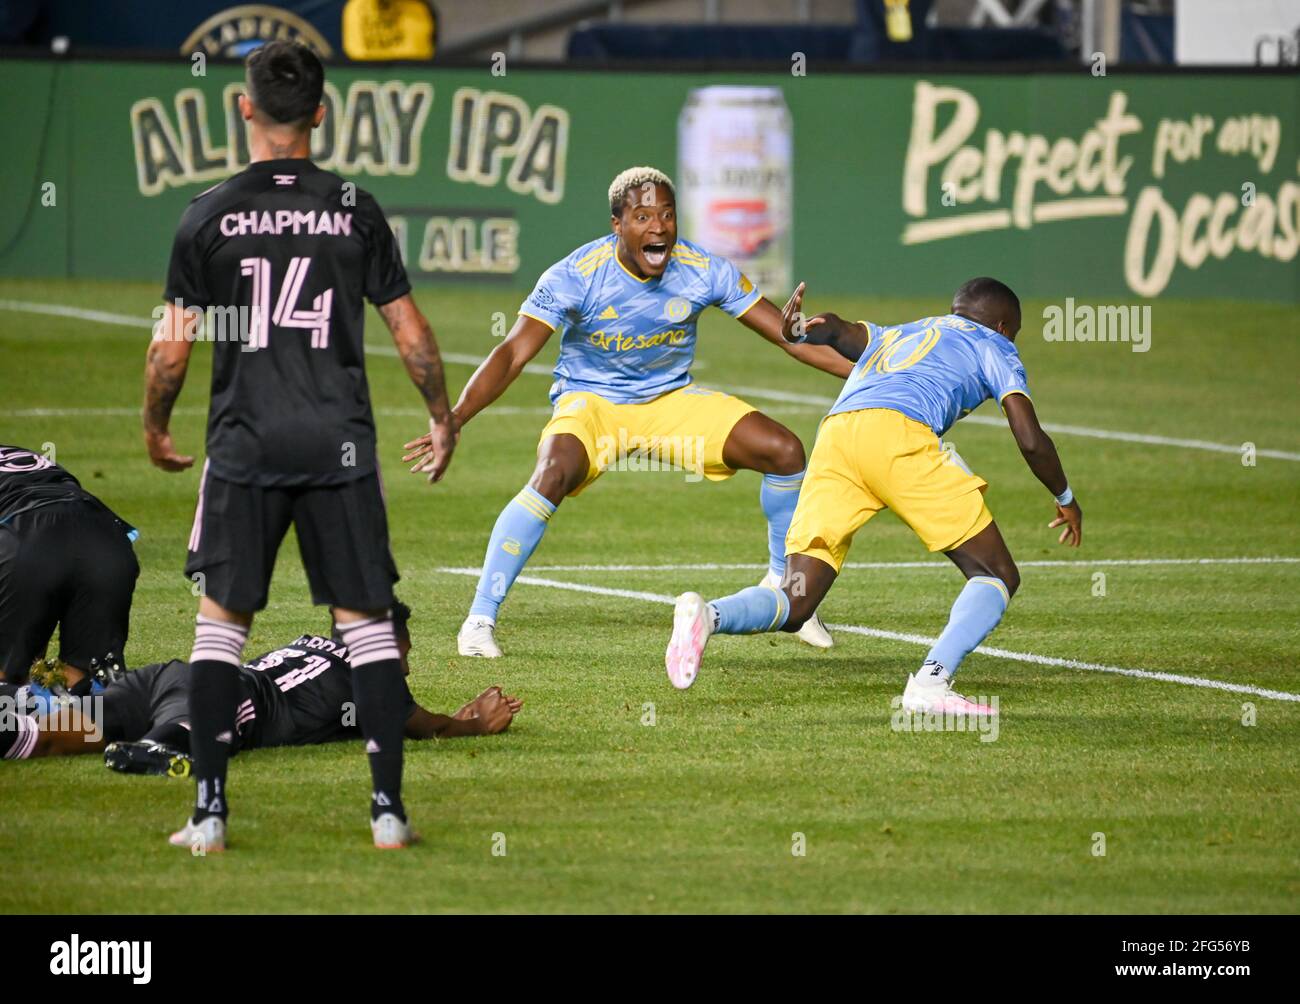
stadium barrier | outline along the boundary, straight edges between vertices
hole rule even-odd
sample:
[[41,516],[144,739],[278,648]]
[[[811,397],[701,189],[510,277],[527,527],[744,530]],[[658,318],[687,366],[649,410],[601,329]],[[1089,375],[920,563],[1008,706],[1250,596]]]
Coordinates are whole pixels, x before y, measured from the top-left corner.
[[[442,69],[397,65],[330,68],[325,124],[314,137],[320,162],[376,195],[399,233],[412,274],[424,280],[478,280],[527,287],[550,262],[607,229],[606,187],[618,169],[645,162],[677,172],[679,124],[690,97],[717,83],[778,90],[787,110],[785,147],[722,116],[706,133],[715,145],[686,162],[694,217],[683,220],[684,235],[709,222],[720,253],[760,256],[777,242],[793,260],[771,274],[807,280],[815,292],[941,296],[968,275],[995,272],[1030,297],[1204,297],[1300,302],[1300,75],[1194,72],[1103,74],[1100,66],[1067,73],[820,73],[795,55],[789,73],[611,72],[548,68]],[[162,280],[175,226],[189,199],[242,166],[248,142],[235,108],[241,69],[231,64],[10,58],[0,63],[0,92],[20,98],[0,105],[6,148],[0,197],[0,275]]]

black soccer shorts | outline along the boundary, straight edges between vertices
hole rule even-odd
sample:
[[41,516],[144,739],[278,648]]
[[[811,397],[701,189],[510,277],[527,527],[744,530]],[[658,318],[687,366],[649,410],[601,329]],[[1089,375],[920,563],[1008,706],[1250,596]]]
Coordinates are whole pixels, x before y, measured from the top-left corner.
[[103,720],[106,741],[139,741],[153,731],[189,722],[189,665],[178,660],[162,664],[154,664],[126,673],[107,687],[102,696]]
[[387,610],[394,601],[393,587],[399,577],[390,550],[386,510],[378,475],[373,473],[342,484],[325,486],[269,487],[228,482],[205,472],[200,490],[184,573],[193,581],[202,574],[201,592],[228,610],[245,613],[260,611],[267,605],[269,585],[279,547],[291,523],[295,527],[299,549],[314,603],[361,611]]
[[128,636],[130,610],[139,567],[128,533],[130,528],[112,513],[94,502],[71,501],[50,504],[19,514],[0,527],[0,668],[8,682],[24,683],[33,660],[43,655],[56,626],[59,630],[59,658],[69,665],[88,670],[92,659],[101,659],[111,654],[123,660]]

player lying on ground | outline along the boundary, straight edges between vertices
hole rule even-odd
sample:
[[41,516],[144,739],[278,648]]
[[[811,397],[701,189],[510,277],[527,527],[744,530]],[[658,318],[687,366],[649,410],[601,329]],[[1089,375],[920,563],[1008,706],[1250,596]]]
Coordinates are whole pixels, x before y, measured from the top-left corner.
[[982,497],[987,483],[969,470],[954,451],[938,439],[959,419],[992,397],[1003,406],[1012,433],[1029,468],[1055,497],[1056,515],[1049,527],[1064,526],[1059,542],[1080,545],[1082,513],[1068,484],[1053,442],[1039,424],[1014,342],[1022,321],[1016,294],[998,280],[976,277],[956,290],[950,314],[887,328],[864,322],[851,324],[827,313],[806,322],[806,341],[831,346],[856,366],[820,428],[786,542],[789,562],[781,588],[753,587],[707,604],[697,592],[679,596],[665,662],[671,683],[682,690],[694,681],[710,635],[795,630],[821,602],[841,569],[855,532],[876,513],[887,507],[912,528],[930,551],[943,551],[969,580],[952,607],[949,622],[917,673],[908,677],[902,707],[913,712],[989,713],[993,710],[953,693],[950,682],[962,659],[995,629],[1020,582],[1017,567]]
[[122,658],[128,634],[130,608],[139,568],[131,543],[137,532],[81,486],[75,477],[43,455],[20,447],[0,445],[0,680],[22,684],[34,660],[44,656],[56,626],[59,630],[59,660],[84,672]]
[[331,605],[354,673],[353,687],[372,775],[371,827],[377,847],[404,847],[410,836],[401,797],[404,686],[390,614],[397,571],[390,551],[387,518],[375,455],[375,430],[365,371],[363,296],[376,305],[430,414],[430,452],[422,469],[436,482],[450,461],[456,435],[433,331],[414,303],[397,241],[375,199],[349,182],[310,162],[310,133],[322,120],[324,71],[318,58],[302,45],[275,41],[256,48],[247,58],[246,93],[239,97],[240,114],[250,125],[250,167],[192,200],[180,223],[173,248],[165,293],[165,313],[148,353],[144,434],[152,462],[166,471],[184,470],[193,459],[177,454],[168,431],[169,417],[182,385],[200,312],[209,307],[248,321],[237,339],[214,340],[207,454],[184,573],[203,586],[191,659],[191,715],[197,802],[192,816],[171,842],[187,848],[198,830],[209,849],[223,844],[228,804],[226,774],[239,697],[239,667],[254,613],[264,608],[279,545],[293,523],[314,603]]
[[[514,328],[472,375],[453,411],[460,427],[498,398],[557,330],[562,338],[550,396],[555,412],[541,434],[536,467],[529,482],[502,511],[491,534],[474,600],[457,639],[461,655],[500,657],[494,626],[506,594],[539,544],[550,518],[566,496],[577,496],[608,467],[639,451],[654,465],[685,467],[711,480],[727,479],[739,468],[763,473],[759,502],[768,525],[769,569],[766,581],[777,584],[785,567],[784,539],[804,473],[805,455],[801,441],[789,430],[736,397],[695,386],[691,376],[699,314],[714,304],[798,360],[843,378],[851,366],[826,346],[794,345],[782,336],[793,322],[793,310],[779,311],[729,262],[678,236],[673,185],[661,171],[639,166],[620,173],[608,189],[612,233],[580,247],[545,272],[521,307]],[[819,647],[830,647],[832,639],[812,612],[801,625],[800,638]],[[407,461],[427,456],[428,436],[408,444]]]
[[[189,664],[175,660],[139,668],[110,683],[97,700],[83,699],[75,713],[65,706],[43,714],[31,708],[20,687],[0,684],[0,698],[10,705],[0,709],[0,758],[11,759],[87,754],[104,750],[108,766],[130,773],[188,775],[190,770]],[[333,639],[309,634],[247,663],[239,670],[240,700],[232,753],[257,748],[306,745],[359,737],[353,687],[354,675],[338,633]],[[404,736],[414,740],[498,734],[507,728],[523,703],[494,685],[450,716],[430,712],[417,703],[403,685]],[[407,625],[409,610],[398,602],[393,611],[403,674],[409,674],[408,655],[411,645]],[[73,669],[67,682],[75,687],[78,682]]]

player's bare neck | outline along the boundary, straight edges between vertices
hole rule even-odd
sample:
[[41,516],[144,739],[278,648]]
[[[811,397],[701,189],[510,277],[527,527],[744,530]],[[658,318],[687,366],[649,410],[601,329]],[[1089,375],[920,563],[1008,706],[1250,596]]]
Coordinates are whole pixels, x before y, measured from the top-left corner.
[[621,238],[616,243],[615,253],[620,263],[624,269],[637,278],[644,281],[650,278],[641,269],[634,255],[630,253]]
[[310,132],[268,130],[254,133],[250,142],[250,154],[252,162],[283,159],[304,159],[310,157]]

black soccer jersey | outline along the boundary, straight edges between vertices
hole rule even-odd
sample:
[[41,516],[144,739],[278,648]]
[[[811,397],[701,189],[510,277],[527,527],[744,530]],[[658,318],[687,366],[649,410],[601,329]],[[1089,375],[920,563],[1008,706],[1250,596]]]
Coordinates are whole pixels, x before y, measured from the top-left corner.
[[211,473],[226,481],[267,486],[329,485],[359,478],[375,470],[375,435],[364,363],[364,297],[381,306],[407,293],[410,287],[395,237],[372,196],[304,159],[260,161],[192,200],[175,236],[164,297],[167,302],[209,311],[205,338],[213,343],[211,398],[206,447]]
[[[356,713],[346,648],[325,637],[304,635],[289,645],[249,661],[241,670],[246,697],[236,713],[241,748],[313,744],[361,735]],[[407,689],[405,718],[416,705]]]
[[20,447],[0,445],[0,525],[4,525],[22,513],[51,504],[73,502],[87,502],[108,511],[107,507],[92,494],[83,489],[73,475],[43,455]]

